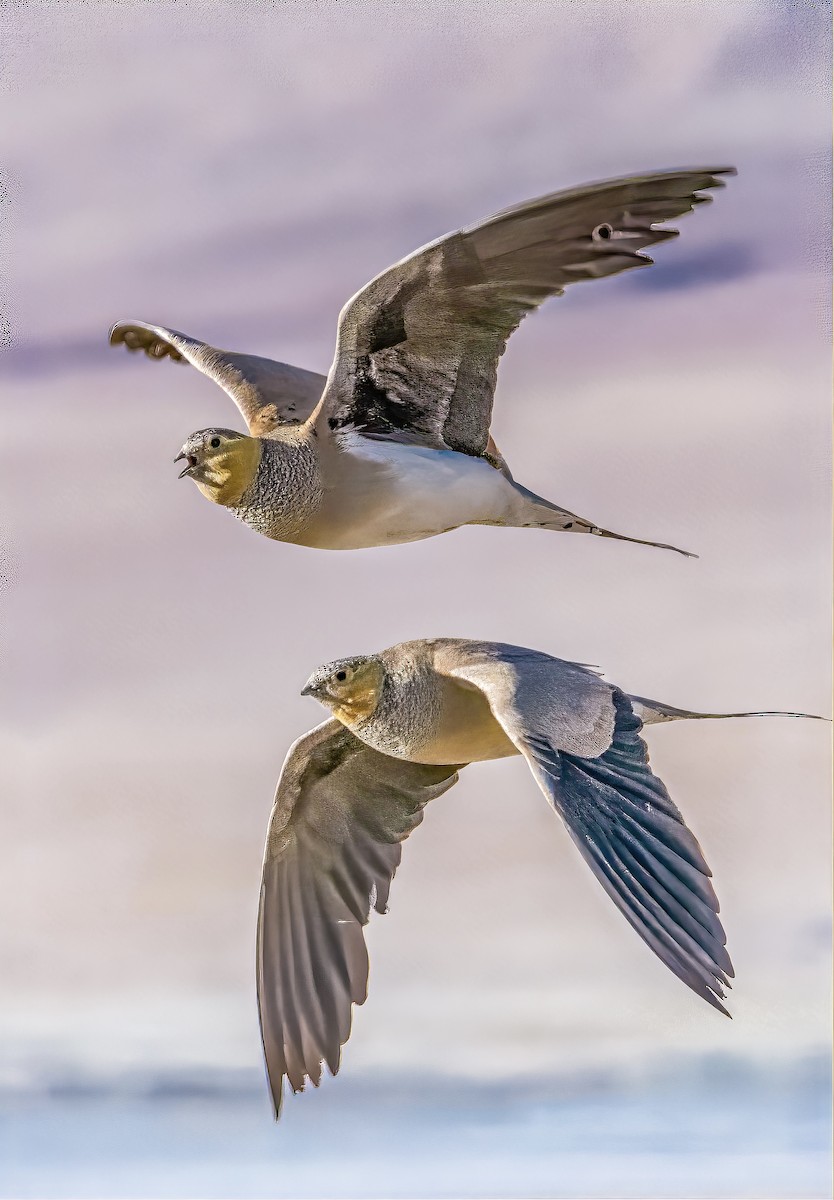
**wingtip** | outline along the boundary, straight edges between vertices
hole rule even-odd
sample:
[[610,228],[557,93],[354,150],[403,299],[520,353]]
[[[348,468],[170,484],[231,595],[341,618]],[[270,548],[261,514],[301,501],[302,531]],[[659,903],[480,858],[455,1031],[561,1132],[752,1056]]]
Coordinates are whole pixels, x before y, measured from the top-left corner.
[[736,176],[738,172],[737,168],[733,166],[725,166],[706,170],[705,173],[709,175],[710,181],[706,186],[714,188],[718,188],[726,186],[724,177],[729,178]]
[[114,346],[123,345],[129,350],[141,348],[136,346],[131,346],[126,337],[127,333],[137,325],[141,326],[140,322],[124,319],[114,323],[110,328],[108,334],[108,340],[109,344]]
[[[722,991],[720,996],[711,990],[702,993],[705,999],[707,999],[711,1006],[727,1018],[732,1020],[732,1015],[722,1002],[724,996]],[[728,988],[731,987],[729,980],[725,980],[725,983]]]

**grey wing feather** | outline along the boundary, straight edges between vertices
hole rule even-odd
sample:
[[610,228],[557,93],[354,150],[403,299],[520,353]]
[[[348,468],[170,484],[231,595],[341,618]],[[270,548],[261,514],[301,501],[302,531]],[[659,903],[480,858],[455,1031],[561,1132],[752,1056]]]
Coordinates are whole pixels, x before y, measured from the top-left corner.
[[434,661],[439,672],[476,687],[483,691],[496,718],[514,741],[526,733],[532,733],[574,753],[589,756],[600,754],[610,745],[614,729],[613,688],[592,668],[556,658],[544,653],[507,644],[443,638],[436,643]]
[[505,211],[426,246],[375,278],[350,300],[341,313],[336,353],[325,393],[313,419],[332,430],[350,427],[378,437],[413,441],[481,456],[487,445],[498,362],[507,341],[525,315],[575,281],[599,278],[653,262],[642,250],[676,236],[678,231],[656,225],[689,212],[707,199],[703,190],[723,186],[720,176],[734,173],[732,168],[665,172],[612,180],[547,195]]
[[290,751],[278,785],[266,843],[257,932],[257,988],[262,1039],[275,1114],[280,1113],[284,1076],[294,1091],[303,1090],[307,1078],[318,1086],[324,1061],[334,1075],[339,1069],[341,1049],[350,1034],[352,1005],[365,1002],[369,964],[362,931],[372,908],[385,913],[392,878],[401,860],[401,843],[421,821],[424,804],[448,789],[457,780],[457,768],[412,764],[384,756],[361,743],[340,723],[332,719],[299,740]]
[[[494,714],[527,760],[540,787],[562,817],[576,846],[614,903],[651,949],[682,981],[726,1015],[721,1000],[733,974],[710,871],[697,842],[662,783],[650,770],[646,745],[639,735],[642,725],[627,695],[573,665],[550,659],[549,697],[546,693],[546,671],[535,654],[527,663],[522,650],[495,646],[495,664],[490,673],[481,647],[474,656],[474,663],[461,662],[454,674],[476,683],[484,690]],[[608,710],[613,720],[603,745],[590,746],[605,729]],[[575,753],[582,736],[592,752]],[[593,722],[594,707],[604,716]],[[518,678],[514,689],[511,685],[512,673]]]
[[109,340],[112,345],[124,345],[131,351],[143,351],[149,358],[188,362],[220,385],[233,400],[243,416],[252,435],[264,436],[280,425],[301,423],[308,419],[321,397],[326,381],[323,375],[262,357],[221,350],[174,330],[141,322],[122,321],[115,324],[110,331]]
[[575,844],[612,900],[641,937],[677,977],[726,1016],[723,1000],[733,974],[710,871],[697,842],[662,783],[649,769],[646,747],[639,735],[641,724],[625,694],[615,691],[616,727],[611,747],[598,758],[586,759],[561,752],[543,740],[530,737],[526,753],[538,780],[565,822]]

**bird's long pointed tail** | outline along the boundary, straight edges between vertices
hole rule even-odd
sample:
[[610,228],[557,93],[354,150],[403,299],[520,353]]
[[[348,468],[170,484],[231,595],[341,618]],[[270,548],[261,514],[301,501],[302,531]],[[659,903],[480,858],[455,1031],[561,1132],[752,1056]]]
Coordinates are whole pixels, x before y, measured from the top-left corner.
[[620,540],[642,545],[663,549],[670,550],[683,556],[696,559],[700,556],[695,553],[687,551],[683,549],[670,544],[660,543],[648,540],[640,539],[625,535],[620,534],[594,526],[592,526],[586,531],[598,536]]
[[727,719],[743,717],[776,715],[794,718],[829,720],[814,714],[774,710],[751,711],[726,713],[707,713],[686,710],[643,697],[631,695],[630,699],[635,712],[645,725],[676,720],[699,719]]
[[690,558],[698,558],[698,555],[673,545],[624,535],[599,527],[594,523],[554,504],[519,484],[513,480],[513,489],[527,501],[518,524],[525,526],[533,526],[567,532],[592,534],[598,536],[671,551]]

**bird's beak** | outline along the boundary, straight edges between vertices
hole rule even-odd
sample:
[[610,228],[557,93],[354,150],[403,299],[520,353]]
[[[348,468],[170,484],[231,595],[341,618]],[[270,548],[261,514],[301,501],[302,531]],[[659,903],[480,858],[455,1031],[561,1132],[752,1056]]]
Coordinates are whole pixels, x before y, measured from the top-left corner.
[[[188,465],[179,473],[178,478],[182,478],[186,476],[190,476],[196,468],[197,464],[192,465]],[[182,449],[173,461],[176,463],[188,457]]]
[[321,700],[323,689],[322,685],[316,685],[310,680],[305,685],[301,691],[301,696],[311,696],[318,700]]

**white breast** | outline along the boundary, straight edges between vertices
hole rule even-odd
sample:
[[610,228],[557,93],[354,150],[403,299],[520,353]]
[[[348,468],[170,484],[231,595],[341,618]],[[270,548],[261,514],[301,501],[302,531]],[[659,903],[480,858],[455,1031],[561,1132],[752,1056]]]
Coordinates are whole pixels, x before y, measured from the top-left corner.
[[351,486],[361,499],[350,514],[350,529],[344,529],[345,536],[359,539],[352,544],[366,546],[417,540],[470,523],[501,523],[508,514],[515,499],[515,492],[504,476],[484,460],[449,450],[440,450],[373,439],[351,432],[340,436],[340,444],[352,461],[350,467],[357,475]]

